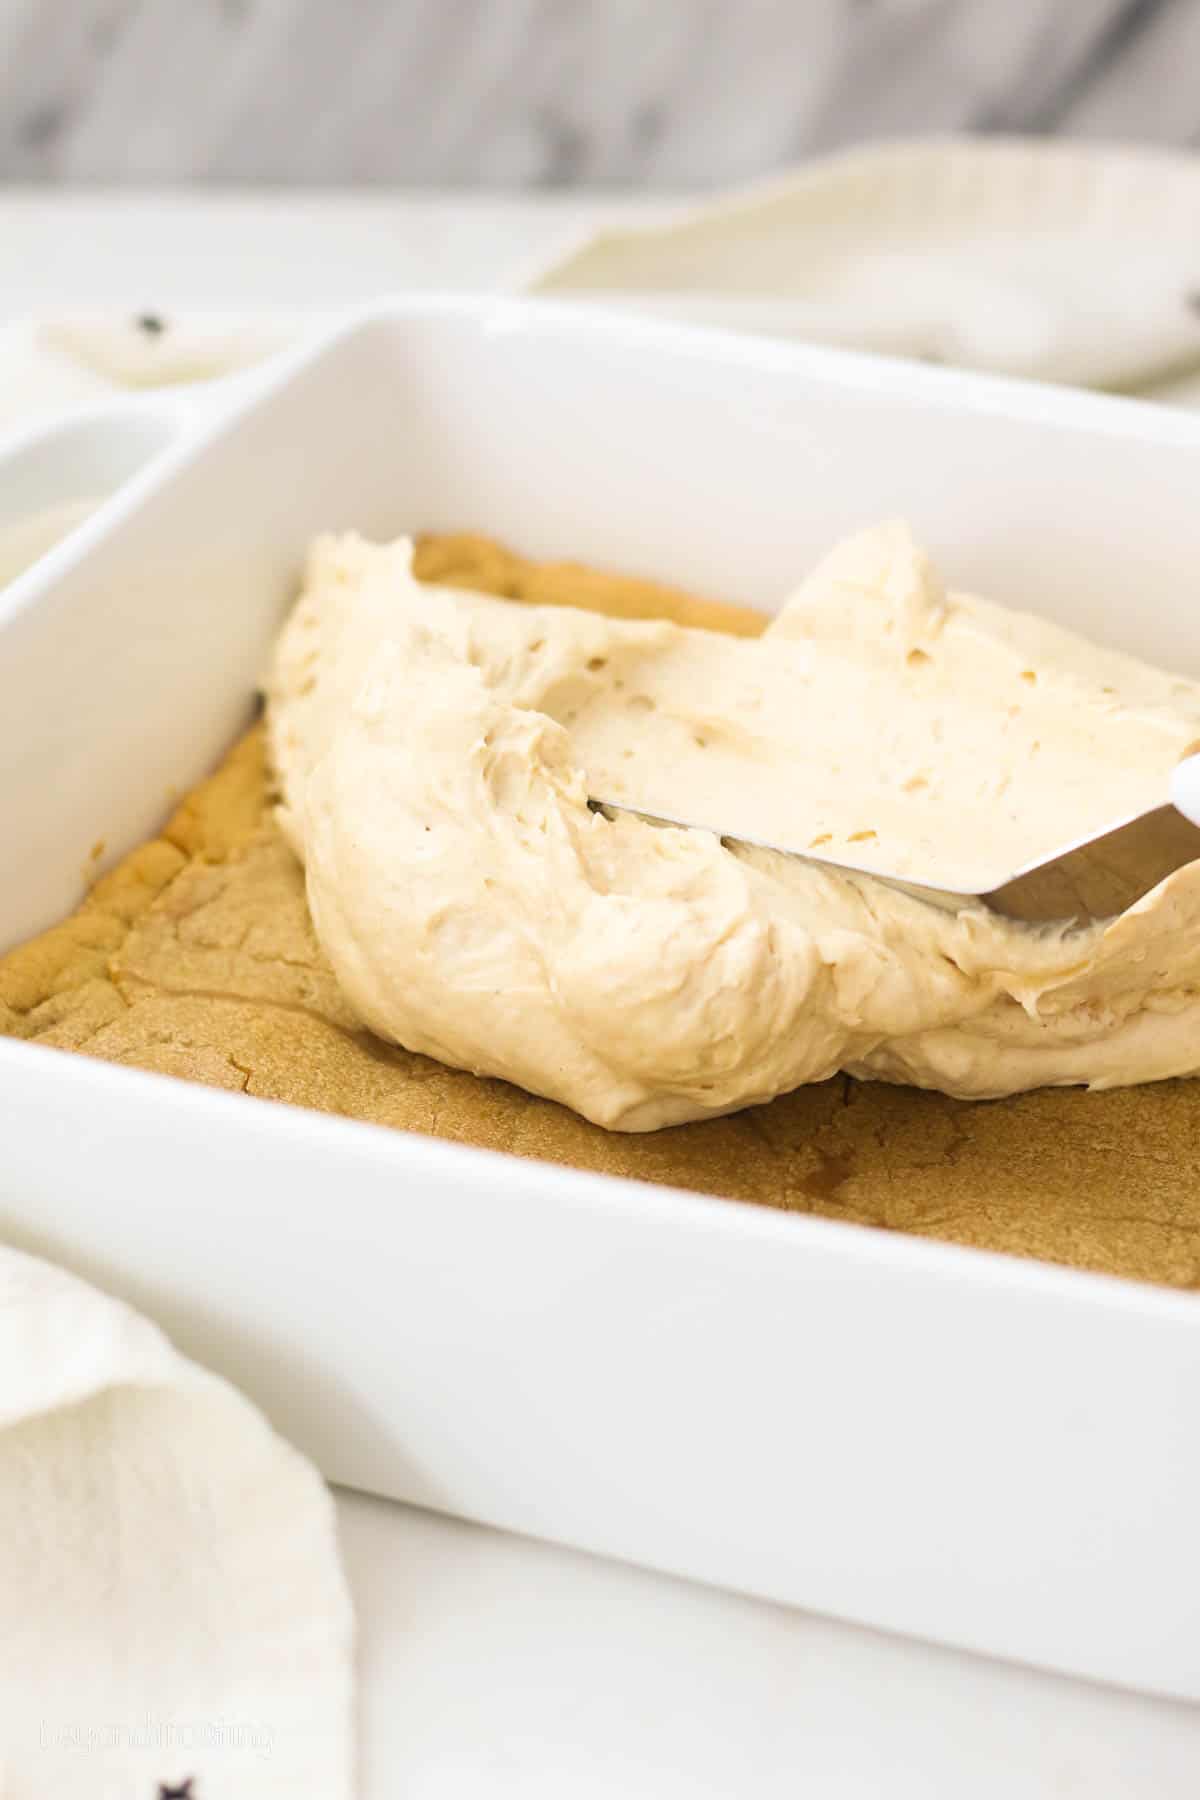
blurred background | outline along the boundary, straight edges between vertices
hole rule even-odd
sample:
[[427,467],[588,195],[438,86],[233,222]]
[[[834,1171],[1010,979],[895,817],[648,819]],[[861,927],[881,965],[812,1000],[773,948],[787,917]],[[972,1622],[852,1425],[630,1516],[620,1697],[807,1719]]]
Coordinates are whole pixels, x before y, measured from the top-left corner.
[[575,187],[698,189],[750,177],[819,150],[874,138],[953,131],[1053,134],[1186,145],[1200,141],[1200,40],[1200,0],[0,0],[0,180],[9,184],[223,184],[540,190]]

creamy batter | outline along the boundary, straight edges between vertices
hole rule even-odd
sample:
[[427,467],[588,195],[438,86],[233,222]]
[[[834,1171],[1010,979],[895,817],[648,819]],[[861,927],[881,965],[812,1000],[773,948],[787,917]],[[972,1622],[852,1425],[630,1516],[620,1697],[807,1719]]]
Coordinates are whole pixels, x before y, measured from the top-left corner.
[[1118,920],[1081,931],[1014,926],[977,907],[950,914],[870,878],[588,809],[590,793],[943,885],[989,887],[1033,856],[1163,798],[1171,767],[1200,737],[1200,690],[1033,619],[944,589],[903,526],[887,525],[840,545],[757,640],[422,587],[411,577],[409,545],[326,537],[312,548],[302,595],[281,637],[269,685],[269,724],[286,834],[303,860],[314,927],[351,1005],[375,1032],[453,1065],[507,1078],[613,1128],[639,1131],[732,1110],[842,1070],[983,1098],[1048,1084],[1118,1085],[1200,1070],[1200,864],[1181,870]]

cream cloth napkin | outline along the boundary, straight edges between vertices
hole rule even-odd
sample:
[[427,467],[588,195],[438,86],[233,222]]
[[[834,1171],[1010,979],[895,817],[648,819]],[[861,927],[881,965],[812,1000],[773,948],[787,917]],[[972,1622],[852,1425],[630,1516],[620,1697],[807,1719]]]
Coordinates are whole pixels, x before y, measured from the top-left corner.
[[6,1800],[151,1800],[175,1788],[193,1800],[348,1799],[352,1781],[352,1616],[336,1548],[331,1497],[317,1474],[232,1387],[182,1358],[148,1320],[55,1267],[13,1249],[0,1249],[0,1795]]
[[838,155],[646,225],[591,231],[524,274],[526,291],[648,310],[701,321],[1069,384],[1142,391],[1200,372],[1200,159],[1181,154],[1028,140],[963,139],[884,145]]

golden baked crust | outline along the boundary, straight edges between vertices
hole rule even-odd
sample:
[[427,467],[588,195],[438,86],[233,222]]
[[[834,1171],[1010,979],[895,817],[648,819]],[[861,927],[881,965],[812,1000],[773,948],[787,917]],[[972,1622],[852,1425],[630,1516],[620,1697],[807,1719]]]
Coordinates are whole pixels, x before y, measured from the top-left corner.
[[[71,918],[0,959],[0,1033],[268,1098],[569,1165],[1184,1287],[1200,1283],[1200,1082],[1171,1082],[1101,1094],[1053,1089],[990,1103],[959,1103],[937,1094],[840,1078],[724,1119],[635,1136],[609,1134],[561,1108],[497,1081],[481,1080],[387,1045],[355,1025],[316,943],[305,906],[302,873],[274,827],[260,728],[237,743],[217,772],[185,800],[162,833],[102,879]],[[750,634],[761,627],[759,615],[646,583],[564,565],[535,565],[482,538],[462,535],[422,539],[415,564],[421,578],[542,602],[585,604],[627,616],[664,616]]]

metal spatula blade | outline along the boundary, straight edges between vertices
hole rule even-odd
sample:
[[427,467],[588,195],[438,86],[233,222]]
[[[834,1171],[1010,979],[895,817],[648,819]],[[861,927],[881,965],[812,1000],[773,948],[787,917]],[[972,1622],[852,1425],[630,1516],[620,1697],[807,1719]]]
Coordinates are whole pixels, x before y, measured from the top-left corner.
[[1083,923],[1110,918],[1126,910],[1173,872],[1200,857],[1200,754],[1182,760],[1172,774],[1169,799],[1157,808],[1119,820],[1099,835],[1073,840],[1048,856],[1021,867],[995,884],[963,889],[945,887],[803,849],[746,836],[729,827],[733,822],[669,817],[593,795],[590,803],[596,810],[634,815],[653,823],[712,831],[726,842],[770,849],[828,869],[867,876],[953,910],[979,903],[1008,918],[1029,923]]

